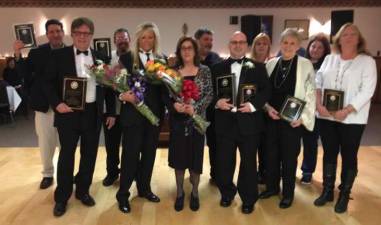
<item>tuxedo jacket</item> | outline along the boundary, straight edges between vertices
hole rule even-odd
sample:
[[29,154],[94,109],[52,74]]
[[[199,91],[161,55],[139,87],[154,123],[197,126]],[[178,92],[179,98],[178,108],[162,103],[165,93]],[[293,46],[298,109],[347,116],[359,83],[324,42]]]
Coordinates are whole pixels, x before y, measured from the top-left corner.
[[[144,102],[151,110],[155,115],[157,117],[162,121],[165,111],[163,96],[166,93],[164,85],[157,85],[147,82],[144,94]],[[147,119],[141,115],[131,103],[127,102],[121,105],[120,122],[122,126],[128,126],[142,124]],[[133,57],[130,51],[124,55],[120,56],[119,61],[127,70],[131,74],[134,68],[133,63]],[[144,66],[139,58],[140,68],[144,68]],[[163,56],[159,55],[155,55],[155,58],[163,58]]]
[[[47,68],[43,85],[43,90],[45,93],[51,106],[55,110],[58,104],[63,103],[63,83],[64,77],[77,77],[75,58],[75,54],[72,45],[61,49],[53,50]],[[98,118],[97,116],[97,127],[100,127],[102,120],[104,101],[106,101],[106,114],[109,116],[115,116],[115,95],[112,89],[97,84],[96,89],[96,101]],[[69,113],[55,113],[55,119],[54,124],[56,127],[65,126],[74,126],[79,124],[80,116],[81,111],[76,111]],[[90,50],[94,61],[97,59],[105,61],[106,64],[108,59],[96,51]]]
[[[313,130],[315,122],[316,100],[315,75],[314,69],[312,63],[307,59],[298,55],[297,62],[296,81],[294,97],[298,98],[302,100],[306,101],[306,104],[301,115],[302,121],[303,119],[303,124],[309,131]],[[267,71],[270,77],[277,64],[281,57],[277,57],[270,60],[266,65]]]
[[[237,125],[241,135],[249,135],[258,133],[262,131],[264,122],[262,113],[263,107],[270,97],[271,93],[271,87],[265,66],[263,64],[255,62],[245,57],[239,79],[239,87],[237,91],[237,104],[239,104],[241,92],[242,84],[254,84],[256,87],[256,92],[254,97],[249,100],[256,110],[251,113],[242,113],[238,111],[234,113],[229,110],[228,111],[217,109],[215,109],[215,130],[217,134],[228,136],[233,136],[234,129],[231,129]],[[229,59],[226,59],[221,62],[216,64],[212,67],[212,71],[214,95],[214,100],[211,105],[214,106],[219,99],[217,93],[216,81],[218,77],[231,74],[231,64]],[[252,67],[249,66],[250,63]]]
[[27,58],[20,58],[16,63],[16,68],[20,74],[24,77],[25,87],[30,93],[30,104],[32,109],[36,111],[45,112],[49,111],[49,103],[47,97],[43,91],[42,86],[45,72],[52,50],[49,43],[47,43],[35,48],[30,50]]

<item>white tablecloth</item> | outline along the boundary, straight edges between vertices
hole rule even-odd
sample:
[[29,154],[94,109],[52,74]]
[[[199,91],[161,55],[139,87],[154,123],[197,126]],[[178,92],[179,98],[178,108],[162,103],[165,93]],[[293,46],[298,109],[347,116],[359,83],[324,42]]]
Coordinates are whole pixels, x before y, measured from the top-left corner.
[[18,107],[19,106],[21,102],[21,98],[14,87],[10,86],[8,86],[6,87],[9,101],[10,105],[10,111],[11,109],[14,113]]

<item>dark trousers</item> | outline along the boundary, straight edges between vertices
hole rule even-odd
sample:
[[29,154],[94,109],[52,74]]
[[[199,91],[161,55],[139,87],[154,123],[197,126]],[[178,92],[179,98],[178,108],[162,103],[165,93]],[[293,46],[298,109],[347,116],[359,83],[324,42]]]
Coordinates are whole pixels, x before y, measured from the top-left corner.
[[[219,149],[216,153],[216,176],[217,182],[222,198],[226,198],[233,199],[237,191],[237,189],[243,204],[254,204],[258,198],[257,175],[256,155],[256,151],[259,141],[259,134],[255,135],[240,135],[237,125],[232,129],[235,129],[234,136],[228,136],[217,134],[217,149]],[[236,156],[237,146],[241,157],[237,186],[233,182],[233,178],[236,165]]]
[[265,151],[266,144],[266,137],[264,132],[262,132],[259,137],[260,137],[258,148],[258,172],[262,177],[262,179],[266,177],[265,168],[266,170],[266,156],[265,158],[266,150]]
[[213,121],[208,128],[206,132],[207,144],[209,151],[210,172],[210,177],[213,179],[217,178],[215,177],[216,171],[215,173],[216,161],[216,151],[217,147],[216,140],[215,127]]
[[80,113],[80,124],[68,124],[73,122],[69,120],[67,126],[57,127],[61,149],[59,153],[57,168],[57,187],[55,191],[54,196],[56,202],[67,202],[71,195],[73,190],[73,178],[75,159],[75,153],[78,142],[80,138],[80,161],[78,173],[76,175],[74,181],[76,185],[76,193],[79,195],[88,194],[90,186],[92,182],[96,159],[99,139],[100,126],[97,126],[97,114],[95,102],[90,104],[86,104],[84,112]]
[[268,119],[266,130],[266,151],[267,149],[266,158],[266,186],[267,190],[277,192],[280,190],[280,180],[282,177],[282,185],[283,189],[282,192],[284,197],[293,197],[294,195],[295,184],[297,164],[297,158],[300,152],[301,142],[302,127],[292,128],[289,123],[282,120],[276,120]]
[[103,124],[105,141],[106,155],[107,153],[106,162],[107,176],[115,177],[119,175],[119,168],[118,166],[120,162],[119,156],[119,152],[122,133],[122,128],[119,121],[119,116],[116,116],[115,124],[111,129],[107,129],[106,121],[107,117],[105,115],[104,117]]
[[121,160],[120,183],[120,187],[116,196],[119,202],[127,201],[130,195],[129,190],[134,179],[136,179],[138,192],[143,195],[144,195],[152,191],[150,185],[154,163],[156,155],[156,151],[160,129],[159,127],[154,126],[147,120],[142,124],[131,126],[123,127],[122,154]]
[[319,136],[319,134],[318,125],[316,121],[313,131],[310,131],[303,127],[302,142],[303,140],[303,160],[301,168],[302,172],[303,170],[303,175],[312,175],[314,172],[316,167],[317,161],[318,140]]
[[337,157],[340,151],[342,162],[342,174],[349,170],[357,171],[358,168],[357,163],[357,156],[363,132],[365,128],[365,124],[347,124],[321,119],[318,120],[322,143],[324,151],[323,162],[325,164],[337,164]]

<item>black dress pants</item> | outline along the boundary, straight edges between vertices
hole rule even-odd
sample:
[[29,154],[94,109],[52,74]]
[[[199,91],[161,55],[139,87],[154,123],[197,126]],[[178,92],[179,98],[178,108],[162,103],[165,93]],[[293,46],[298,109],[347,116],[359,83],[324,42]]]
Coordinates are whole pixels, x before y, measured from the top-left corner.
[[268,191],[280,192],[280,180],[282,177],[283,197],[293,197],[294,195],[295,184],[297,164],[297,158],[300,152],[301,143],[302,127],[292,128],[288,122],[281,120],[273,120],[268,118],[266,130],[266,151],[267,149],[266,158],[266,187]]
[[131,126],[127,126],[123,127],[122,154],[121,160],[120,183],[120,187],[116,196],[119,202],[127,201],[130,195],[130,188],[134,179],[136,179],[138,192],[143,195],[144,195],[152,191],[150,185],[158,142],[160,127],[152,126],[147,119],[143,123]]
[[54,196],[56,202],[65,203],[67,202],[71,195],[73,190],[73,177],[75,161],[75,154],[78,142],[80,138],[80,161],[78,173],[76,175],[74,181],[76,185],[76,193],[79,195],[88,194],[90,186],[92,182],[96,159],[99,140],[100,126],[97,125],[97,112],[95,103],[89,103],[91,104],[86,104],[84,112],[77,114],[80,118],[74,121],[80,121],[80,124],[71,124],[74,122],[68,119],[66,126],[57,126],[61,148],[59,155],[57,169],[57,187],[55,191]]

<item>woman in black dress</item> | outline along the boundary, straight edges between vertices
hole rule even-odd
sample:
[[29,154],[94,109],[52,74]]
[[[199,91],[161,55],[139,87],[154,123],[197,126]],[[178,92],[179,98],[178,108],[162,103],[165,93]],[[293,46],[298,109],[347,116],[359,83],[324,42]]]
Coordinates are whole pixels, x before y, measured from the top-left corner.
[[200,176],[202,172],[204,143],[204,134],[200,134],[193,126],[191,118],[195,113],[202,116],[205,120],[205,111],[212,99],[213,92],[212,87],[211,74],[209,68],[200,64],[198,53],[197,44],[191,37],[186,37],[180,39],[177,45],[176,51],[177,65],[178,71],[185,79],[193,80],[199,89],[200,98],[192,104],[178,103],[172,99],[168,99],[167,104],[170,114],[170,130],[169,153],[169,166],[175,169],[177,192],[177,198],[174,206],[176,211],[180,211],[183,209],[185,192],[184,194],[183,185],[185,170],[188,169],[190,173],[190,181],[193,185],[190,203],[190,208],[194,211],[199,209],[198,187]]

